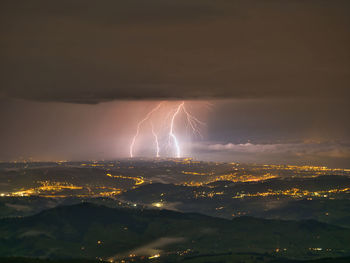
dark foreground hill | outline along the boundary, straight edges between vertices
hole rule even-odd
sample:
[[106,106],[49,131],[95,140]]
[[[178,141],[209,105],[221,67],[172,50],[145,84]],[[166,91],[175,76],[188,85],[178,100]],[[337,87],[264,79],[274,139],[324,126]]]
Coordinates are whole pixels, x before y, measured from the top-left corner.
[[311,220],[299,221],[266,220],[249,217],[242,217],[231,220],[215,218],[197,214],[187,214],[164,210],[115,209],[84,203],[78,205],[57,207],[30,217],[5,219],[0,220],[0,256],[5,257],[17,256],[28,257],[62,258],[117,259],[128,257],[132,255],[148,257],[152,255],[159,254],[164,257],[183,259],[187,258],[187,262],[204,262],[201,255],[229,255],[239,253],[263,253],[276,257],[304,259],[318,257],[333,257],[350,255],[350,229],[335,226]]
[[[161,263],[181,262],[188,263],[346,263],[350,262],[350,257],[336,258],[326,258],[311,260],[300,260],[278,259],[273,259],[273,257],[264,255],[248,254],[243,255],[217,256],[206,256],[195,258],[184,258],[176,260],[172,260],[168,258],[164,258],[150,259],[133,258],[129,260],[125,260],[120,262],[131,263],[131,262],[138,263],[146,263],[144,262]],[[13,258],[0,258],[0,263],[111,263],[104,261],[97,260],[75,259],[61,259],[57,260],[53,259],[22,258],[11,257]]]

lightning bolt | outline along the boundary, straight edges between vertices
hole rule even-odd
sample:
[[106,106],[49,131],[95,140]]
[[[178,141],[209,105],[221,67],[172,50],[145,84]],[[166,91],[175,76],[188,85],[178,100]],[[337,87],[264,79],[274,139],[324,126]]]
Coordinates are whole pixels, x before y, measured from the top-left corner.
[[176,135],[174,133],[174,125],[175,119],[178,114],[183,107],[184,105],[184,100],[183,102],[179,104],[171,118],[170,129],[169,134],[169,138],[171,137],[173,140],[175,146],[176,152],[176,157],[179,158],[181,157],[181,153],[180,148]]
[[205,125],[205,123],[201,121],[194,116],[190,114],[187,110],[185,106],[183,103],[182,108],[186,116],[188,123],[190,126],[194,135],[195,134],[197,133],[200,137],[204,138],[203,137],[200,131],[200,125]]
[[160,150],[158,137],[159,136],[155,133],[153,124],[151,121],[151,128],[153,136],[154,136],[156,149],[156,157],[159,158],[160,156],[159,151],[160,153]]
[[[160,157],[160,153],[162,138],[163,133],[166,129],[168,140],[168,147],[173,149],[176,158],[181,158],[182,153],[178,136],[176,133],[181,127],[177,120],[180,114],[183,114],[184,118],[187,128],[191,129],[192,133],[201,137],[203,137],[201,133],[201,128],[205,123],[196,118],[194,115],[192,115],[185,105],[185,100],[175,106],[168,105],[171,106],[170,111],[166,106],[160,117],[165,114],[165,118],[159,118],[159,115],[154,117],[153,114],[160,109],[160,108],[165,101],[161,101],[158,105],[148,112],[144,118],[137,123],[136,132],[131,142],[130,147],[130,157],[132,158],[134,155],[134,148],[138,137],[145,122],[150,122],[151,130],[152,134],[154,138],[154,142],[156,153],[156,157],[159,158]],[[162,120],[160,126],[164,125],[165,130],[155,131],[153,123],[154,118],[157,121]]]
[[133,155],[135,143],[140,131],[140,129],[143,123],[149,119],[153,113],[159,109],[164,102],[160,102],[158,105],[149,112],[147,114],[144,119],[141,120],[137,125],[136,133],[135,134],[130,145],[130,150],[129,148],[130,153],[130,157],[133,158],[134,154]]

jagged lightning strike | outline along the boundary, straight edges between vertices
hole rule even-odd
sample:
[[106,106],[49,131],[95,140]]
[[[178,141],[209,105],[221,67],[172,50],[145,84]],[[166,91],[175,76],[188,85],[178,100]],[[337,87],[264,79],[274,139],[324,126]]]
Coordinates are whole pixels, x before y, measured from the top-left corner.
[[159,158],[160,156],[159,151],[160,153],[160,150],[158,137],[159,136],[155,133],[153,124],[151,121],[151,126],[153,137],[154,135],[156,150],[156,157]]
[[179,158],[181,157],[181,152],[179,144],[177,138],[174,133],[174,125],[175,119],[178,114],[180,110],[184,105],[184,102],[182,102],[176,109],[174,113],[171,118],[170,128],[169,137],[170,139],[170,136],[173,140],[175,146],[176,152],[176,157]]
[[[168,142],[168,146],[173,147],[174,149],[175,157],[180,158],[182,153],[180,144],[178,139],[176,135],[176,120],[180,113],[182,113],[185,115],[186,123],[191,129],[194,135],[198,134],[198,135],[202,137],[200,130],[201,126],[206,124],[194,117],[186,108],[185,105],[185,101],[183,101],[174,108],[167,112],[167,116],[171,118],[164,119],[163,126],[169,125],[167,129]],[[134,149],[137,138],[143,125],[146,121],[150,121],[151,131],[154,139],[154,143],[156,150],[156,157],[160,157],[160,151],[161,147],[159,138],[158,134],[155,130],[152,120],[152,116],[155,112],[160,111],[161,106],[167,102],[161,102],[154,108],[149,112],[146,115],[142,120],[138,122],[135,134],[130,145],[130,158],[134,157]]]
[[132,140],[130,147],[130,157],[132,158],[134,156],[133,153],[135,143],[140,131],[140,129],[143,123],[149,119],[153,113],[159,109],[164,102],[161,102],[147,114],[144,119],[141,120],[137,125],[136,133]]

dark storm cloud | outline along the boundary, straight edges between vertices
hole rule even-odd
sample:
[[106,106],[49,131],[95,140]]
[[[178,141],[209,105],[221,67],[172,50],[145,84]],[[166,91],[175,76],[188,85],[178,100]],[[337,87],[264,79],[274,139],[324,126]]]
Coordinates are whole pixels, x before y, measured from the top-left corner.
[[22,98],[31,100],[94,103],[116,99],[193,98],[290,97],[349,97],[350,71],[350,1],[296,0],[285,1],[187,0],[171,0],[85,1],[3,0],[0,5],[1,29],[0,50],[0,96]]

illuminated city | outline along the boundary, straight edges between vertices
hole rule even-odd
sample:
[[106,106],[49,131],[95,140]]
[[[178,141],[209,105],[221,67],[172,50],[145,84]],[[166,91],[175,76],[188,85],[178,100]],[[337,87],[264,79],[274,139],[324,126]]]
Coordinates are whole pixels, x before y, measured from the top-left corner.
[[[1,163],[1,178],[9,183],[1,189],[1,197],[5,202],[7,209],[13,209],[12,213],[22,217],[40,211],[38,204],[44,209],[48,205],[58,206],[63,203],[76,204],[86,201],[115,208],[169,210],[204,214],[225,219],[229,219],[250,216],[261,218],[281,218],[289,219],[293,216],[303,216],[284,214],[285,207],[293,208],[298,202],[304,206],[312,206],[325,202],[343,202],[350,198],[350,169],[334,169],[320,166],[271,165],[197,161],[191,158],[176,159],[147,159],[134,158],[115,161],[70,162],[66,161],[47,163]],[[176,255],[183,257],[197,254],[194,247],[181,250],[153,249],[137,250],[110,258],[100,258],[112,262],[127,262],[134,260],[152,260],[158,258],[170,258]],[[339,212],[327,206],[317,211],[317,218],[322,222],[333,222]],[[333,255],[339,251],[334,247],[305,247],[305,253],[310,250],[315,254]],[[292,247],[291,246],[273,248],[271,253],[285,254],[294,253]],[[97,240],[98,246],[104,246],[104,240]],[[172,239],[163,242],[178,243]],[[24,210],[18,210],[24,205],[28,207]],[[92,178],[85,175],[93,173]],[[123,227],[124,231],[128,231],[128,227]],[[31,205],[27,201],[32,200]]]

